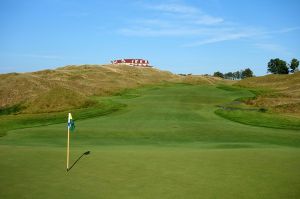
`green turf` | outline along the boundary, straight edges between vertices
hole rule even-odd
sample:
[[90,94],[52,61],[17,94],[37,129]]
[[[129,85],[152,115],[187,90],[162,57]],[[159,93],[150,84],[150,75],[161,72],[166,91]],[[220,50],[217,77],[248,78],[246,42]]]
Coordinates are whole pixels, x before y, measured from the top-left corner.
[[233,121],[239,122],[245,124],[259,126],[273,128],[292,129],[296,130],[300,130],[300,119],[298,118],[293,117],[289,116],[275,115],[271,113],[261,112],[258,110],[242,110],[244,109],[238,110],[231,110],[218,109],[215,113],[223,117]]
[[10,130],[6,136],[0,138],[0,198],[226,198],[300,198],[300,173],[298,172],[300,164],[300,134],[298,130],[267,128],[240,124],[223,118],[213,113],[218,109],[217,105],[228,103],[237,98],[246,97],[252,97],[252,93],[243,89],[225,89],[212,86],[173,85],[165,87],[161,86],[132,90],[118,96],[102,98],[94,98],[103,101],[109,100],[113,104],[124,104],[123,108],[110,114],[87,119],[76,120],[81,113],[73,113],[77,130],[71,134],[71,163],[85,151],[90,150],[91,154],[81,159],[68,174],[65,170],[66,142],[66,123],[29,128]]
[[74,109],[69,111],[59,112],[46,113],[34,114],[28,114],[6,115],[0,115],[0,137],[5,136],[7,131],[15,129],[25,128],[32,127],[49,125],[53,124],[62,123],[65,119],[66,115],[71,112],[77,116],[77,119],[83,119],[95,117],[105,115],[119,110],[125,107],[125,104],[118,103],[108,99],[99,100],[99,102],[92,107],[79,109]]
[[300,190],[299,178],[300,154],[300,149],[225,149],[198,149],[186,147],[147,147],[125,146],[123,147],[98,147],[79,148],[72,150],[73,160],[87,149],[91,150],[91,154],[83,159],[68,173],[64,170],[65,158],[65,151],[59,148],[47,147],[18,147],[14,148],[0,147],[2,153],[0,154],[1,162],[1,177],[0,198],[111,198],[211,198],[256,198],[299,198]]

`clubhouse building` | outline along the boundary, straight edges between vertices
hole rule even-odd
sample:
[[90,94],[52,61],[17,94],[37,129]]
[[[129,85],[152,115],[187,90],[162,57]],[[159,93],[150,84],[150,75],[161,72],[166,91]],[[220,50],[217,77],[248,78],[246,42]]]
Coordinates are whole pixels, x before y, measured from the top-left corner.
[[117,60],[114,60],[110,62],[113,64],[123,64],[131,66],[135,66],[148,67],[152,67],[149,65],[149,61],[144,59],[121,59]]

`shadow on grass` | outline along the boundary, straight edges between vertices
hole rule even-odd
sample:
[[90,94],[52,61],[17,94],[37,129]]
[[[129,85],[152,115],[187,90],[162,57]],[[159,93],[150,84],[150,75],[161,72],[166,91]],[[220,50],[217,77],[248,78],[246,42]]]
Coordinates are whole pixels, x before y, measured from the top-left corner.
[[84,155],[89,155],[90,153],[90,151],[87,151],[85,152],[73,163],[69,169],[67,169],[67,172],[69,172],[79,161]]

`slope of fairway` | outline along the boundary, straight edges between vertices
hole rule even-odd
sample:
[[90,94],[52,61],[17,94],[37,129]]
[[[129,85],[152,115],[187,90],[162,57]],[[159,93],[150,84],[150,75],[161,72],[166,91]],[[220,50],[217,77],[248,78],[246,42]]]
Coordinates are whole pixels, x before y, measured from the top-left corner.
[[[217,108],[217,105],[227,103],[239,97],[253,96],[251,92],[241,89],[230,91],[219,89],[214,86],[205,86],[176,85],[165,87],[151,87],[143,89],[134,90],[124,95],[112,97],[100,98],[98,100],[107,99],[112,100],[118,103],[127,105],[121,111],[105,116],[76,122],[77,126],[77,133],[74,134],[74,142],[79,145],[128,144],[148,144],[198,142],[233,142],[256,143],[299,146],[300,141],[299,133],[294,130],[285,130],[253,127],[231,122],[216,115],[214,112]],[[15,143],[18,145],[52,145],[65,146],[65,134],[62,132],[65,128],[65,124],[58,124],[44,127],[22,129],[9,132],[7,136],[0,140],[0,143]],[[76,121],[76,113],[74,117]]]
[[71,134],[71,162],[74,162],[84,151],[91,151],[90,156],[85,156],[66,174],[65,166],[66,124],[60,124],[13,130],[9,131],[6,136],[0,138],[0,198],[139,198],[263,198],[300,198],[300,173],[298,172],[300,164],[300,135],[298,130],[266,128],[244,125],[220,117],[213,112],[218,109],[218,105],[228,103],[237,98],[254,96],[251,92],[244,89],[236,89],[228,90],[206,85],[190,85],[176,84],[172,86],[156,86],[132,90],[115,97],[99,97],[94,100],[111,100],[119,104],[124,104],[124,108],[113,113],[88,119],[76,120],[76,114],[73,114],[77,130]]

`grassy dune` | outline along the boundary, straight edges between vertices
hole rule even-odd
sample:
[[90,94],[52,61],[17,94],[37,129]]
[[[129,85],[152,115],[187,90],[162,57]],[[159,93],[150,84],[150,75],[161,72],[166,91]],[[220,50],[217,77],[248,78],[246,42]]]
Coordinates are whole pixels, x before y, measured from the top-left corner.
[[88,107],[95,105],[96,101],[91,100],[91,96],[105,96],[120,92],[126,89],[131,89],[147,85],[171,83],[208,84],[213,84],[222,80],[213,77],[195,76],[179,76],[166,71],[162,71],[154,68],[136,67],[121,65],[82,65],[80,66],[68,66],[59,68],[55,70],[46,70],[29,73],[20,73],[0,74],[0,114],[14,113],[44,113],[55,112]]
[[247,101],[248,104],[260,107],[265,107],[276,113],[283,113],[283,114],[295,116],[300,118],[300,72],[288,75],[276,75],[274,74],[261,77],[247,78],[235,84],[236,85],[242,87],[258,90],[265,91],[258,94],[256,98],[251,100]]
[[172,86],[155,86],[128,91],[112,97],[93,97],[97,101],[110,101],[117,104],[124,104],[123,108],[109,114],[86,119],[78,119],[79,113],[74,113],[76,132],[71,134],[71,163],[85,151],[90,150],[91,154],[83,158],[66,174],[65,167],[66,124],[56,124],[45,126],[11,130],[5,136],[0,138],[0,158],[4,161],[0,161],[0,198],[159,198],[293,198],[300,198],[300,176],[298,170],[300,163],[300,135],[298,130],[267,128],[236,123],[218,116],[214,112],[219,109],[217,105],[229,103],[238,98],[254,96],[251,92],[245,89],[227,89],[204,85],[190,85],[176,84]]
[[300,72],[295,74],[287,75],[269,75],[261,77],[246,78],[234,84],[234,87],[228,86],[220,86],[219,88],[226,90],[232,90],[244,88],[248,89],[254,94],[249,97],[242,97],[234,100],[233,102],[222,105],[215,113],[224,118],[244,124],[273,128],[283,128],[300,130]]

